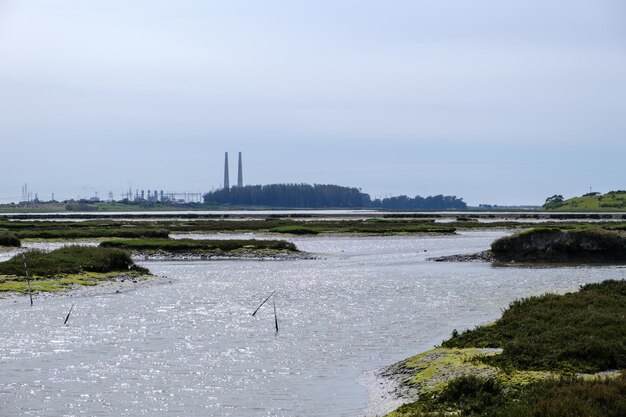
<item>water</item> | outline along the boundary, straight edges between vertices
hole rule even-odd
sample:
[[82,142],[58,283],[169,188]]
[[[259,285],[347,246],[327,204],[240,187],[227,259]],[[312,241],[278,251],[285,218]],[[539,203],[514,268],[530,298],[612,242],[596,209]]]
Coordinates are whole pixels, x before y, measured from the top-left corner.
[[[144,262],[154,273],[167,277],[164,283],[140,286],[135,291],[86,296],[82,293],[35,299],[35,308],[29,308],[27,299],[0,301],[0,415],[49,416],[351,416],[359,416],[368,404],[367,390],[356,381],[364,373],[426,350],[449,336],[453,328],[460,330],[493,321],[512,299],[552,291],[575,290],[579,284],[624,277],[625,269],[618,267],[543,268],[493,268],[487,264],[425,262],[426,257],[481,251],[504,232],[467,232],[457,236],[389,237],[309,237],[292,239],[301,249],[323,254],[322,260],[278,261]],[[254,318],[251,311],[275,288],[280,332],[275,335],[272,305],[267,303]],[[61,325],[71,304],[76,304],[68,326]]]

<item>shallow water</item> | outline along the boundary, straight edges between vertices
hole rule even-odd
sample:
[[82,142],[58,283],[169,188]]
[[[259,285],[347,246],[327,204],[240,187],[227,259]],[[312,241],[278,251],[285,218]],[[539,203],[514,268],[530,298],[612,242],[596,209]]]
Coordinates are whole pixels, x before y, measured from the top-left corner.
[[[494,268],[487,264],[425,262],[426,257],[481,251],[504,232],[466,232],[456,236],[310,237],[292,239],[301,249],[322,254],[324,260],[274,261],[144,262],[155,273],[171,279],[171,283],[140,286],[136,291],[85,296],[80,292],[70,295],[35,299],[35,307],[29,309],[27,299],[0,302],[0,415],[51,416],[359,416],[368,404],[367,389],[356,382],[364,372],[384,366],[434,346],[452,332],[495,320],[512,299],[546,292],[575,290],[579,284],[624,277],[626,270],[620,267],[542,268]],[[251,311],[274,289],[280,330],[275,335],[272,305],[267,303],[254,318]],[[75,305],[68,327],[62,324],[71,304]]]

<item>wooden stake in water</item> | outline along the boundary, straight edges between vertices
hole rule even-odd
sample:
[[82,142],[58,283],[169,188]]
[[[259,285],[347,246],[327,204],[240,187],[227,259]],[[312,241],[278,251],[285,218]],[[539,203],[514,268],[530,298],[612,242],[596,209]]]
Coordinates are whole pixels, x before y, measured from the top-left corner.
[[25,270],[28,288],[29,292],[30,302],[31,307],[33,306],[32,287],[31,289],[30,279],[27,266],[25,255],[26,254],[22,253],[22,256]]
[[63,324],[66,325],[70,317],[72,310],[74,306],[74,305],[73,303],[67,315]]
[[279,330],[278,323],[276,309],[275,299],[273,299],[273,304],[275,320],[275,329],[277,335]]
[[260,304],[252,314],[252,316],[255,316],[258,311],[272,296],[277,291],[275,290]]

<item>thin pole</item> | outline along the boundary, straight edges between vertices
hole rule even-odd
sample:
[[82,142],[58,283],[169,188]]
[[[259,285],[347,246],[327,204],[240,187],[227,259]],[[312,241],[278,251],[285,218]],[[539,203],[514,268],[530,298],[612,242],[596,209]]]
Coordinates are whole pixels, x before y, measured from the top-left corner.
[[270,297],[272,297],[276,291],[275,289],[264,301],[260,304],[252,314],[252,316],[255,316],[259,309],[268,301]]
[[30,302],[30,306],[33,307],[33,303],[32,290],[30,282],[30,279],[27,266],[25,255],[23,252],[22,255],[26,275],[28,288],[29,292]]
[[278,323],[276,309],[275,299],[273,299],[274,314],[275,318],[275,329],[277,335],[279,330]]
[[63,324],[66,325],[69,319],[74,306],[74,305],[73,303],[67,315]]

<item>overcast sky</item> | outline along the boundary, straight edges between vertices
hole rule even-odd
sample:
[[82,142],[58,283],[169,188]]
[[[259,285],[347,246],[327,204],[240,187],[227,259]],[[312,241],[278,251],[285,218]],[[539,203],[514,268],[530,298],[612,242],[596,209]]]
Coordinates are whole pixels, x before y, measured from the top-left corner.
[[622,0],[282,0],[0,0],[0,203],[19,199],[23,182],[42,199],[72,197],[113,192],[116,198],[129,188],[203,192],[222,186],[223,152],[231,152],[231,184],[236,174],[236,152],[243,151],[246,184],[286,182],[331,183],[358,187],[374,196],[453,194],[472,204],[542,204],[549,194],[578,195],[593,190],[626,189],[626,2]]

